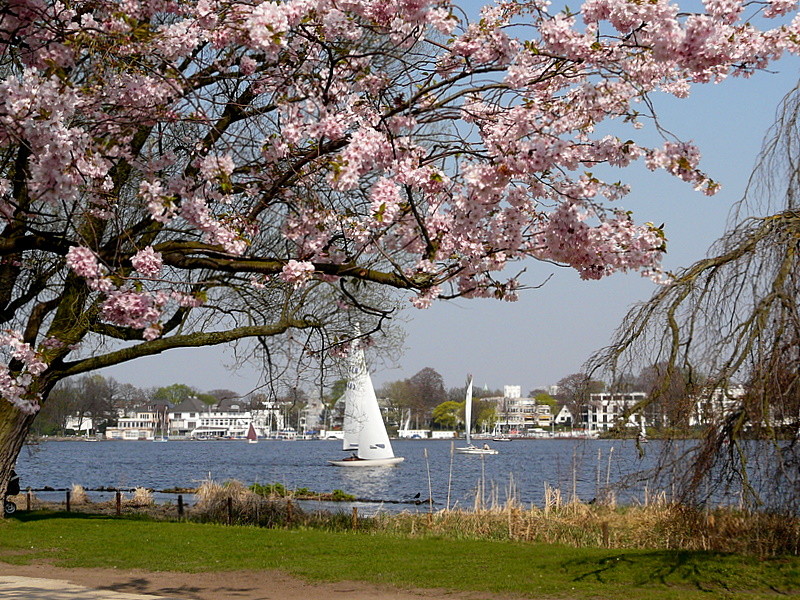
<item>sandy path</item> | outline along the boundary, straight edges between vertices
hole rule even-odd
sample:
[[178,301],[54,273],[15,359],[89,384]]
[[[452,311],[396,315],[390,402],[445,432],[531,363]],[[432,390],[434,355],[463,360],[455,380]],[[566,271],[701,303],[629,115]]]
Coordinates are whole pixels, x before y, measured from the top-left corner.
[[67,569],[44,564],[19,566],[0,563],[0,575],[12,575],[60,580],[96,589],[151,595],[187,600],[479,600],[504,597],[487,593],[452,592],[445,590],[404,589],[376,586],[368,583],[347,581],[335,583],[310,584],[277,571],[244,571],[209,573],[145,572],[147,571],[88,568]]

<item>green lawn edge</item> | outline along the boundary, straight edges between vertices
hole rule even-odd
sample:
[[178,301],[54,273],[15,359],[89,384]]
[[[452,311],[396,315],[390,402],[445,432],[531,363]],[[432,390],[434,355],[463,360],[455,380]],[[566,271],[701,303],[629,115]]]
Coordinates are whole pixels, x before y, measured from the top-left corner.
[[560,598],[620,600],[767,599],[792,597],[800,593],[800,557],[761,558],[709,552],[618,550],[498,541],[457,540],[422,536],[404,537],[381,533],[339,532],[305,529],[274,529],[56,513],[34,513],[0,521],[0,562],[23,565],[42,560],[65,568],[90,567],[190,572],[276,569],[310,581],[356,580],[403,588],[437,588],[537,598]]

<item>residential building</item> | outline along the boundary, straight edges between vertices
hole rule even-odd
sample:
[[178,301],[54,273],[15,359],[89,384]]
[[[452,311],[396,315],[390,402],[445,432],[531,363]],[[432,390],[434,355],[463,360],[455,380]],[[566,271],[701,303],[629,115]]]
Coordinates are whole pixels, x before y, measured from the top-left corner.
[[[600,393],[590,394],[589,402],[582,407],[581,414],[577,425],[592,431],[607,431],[619,423],[626,411],[645,399],[647,394],[641,392],[632,392],[628,393]],[[637,414],[628,415],[626,426],[631,427],[641,427],[641,415]]]
[[689,420],[689,426],[705,425],[727,415],[741,405],[741,400],[745,394],[744,386],[736,385],[724,389],[720,388],[714,389],[709,397],[704,396],[696,400],[694,404],[694,411]]
[[526,435],[536,430],[550,428],[552,421],[552,412],[550,406],[545,404],[538,404],[534,398],[522,398],[521,393],[521,387],[506,385],[504,389],[504,396],[500,398],[485,398],[484,400],[492,401],[496,403],[497,420],[494,431],[494,435]]
[[569,409],[566,404],[561,407],[554,420],[556,425],[563,426],[569,426],[573,425],[574,421],[574,417]]

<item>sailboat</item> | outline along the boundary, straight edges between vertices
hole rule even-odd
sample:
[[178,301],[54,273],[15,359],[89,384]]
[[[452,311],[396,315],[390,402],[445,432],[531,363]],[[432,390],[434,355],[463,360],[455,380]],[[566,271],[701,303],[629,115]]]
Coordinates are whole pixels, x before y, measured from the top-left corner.
[[467,447],[459,447],[455,449],[456,453],[482,455],[498,454],[498,450],[490,448],[487,443],[482,447],[478,447],[472,444],[470,435],[472,411],[472,376],[469,375],[465,403],[465,418],[466,424],[465,428]]
[[351,356],[349,362],[349,374],[345,397],[345,404],[343,450],[352,452],[352,456],[339,460],[328,460],[330,464],[341,467],[390,466],[402,462],[404,458],[395,456],[383,420],[370,376],[367,369],[363,350],[359,347]]
[[248,441],[248,443],[253,444],[258,443],[258,437],[255,429],[252,423],[249,426],[248,432],[246,437]]

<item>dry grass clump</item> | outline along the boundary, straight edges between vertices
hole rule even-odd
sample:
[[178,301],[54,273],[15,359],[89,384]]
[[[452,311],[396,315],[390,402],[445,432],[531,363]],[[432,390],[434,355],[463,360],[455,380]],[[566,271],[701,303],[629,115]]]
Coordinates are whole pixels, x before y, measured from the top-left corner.
[[84,487],[78,484],[73,484],[71,490],[70,495],[70,499],[71,503],[78,505],[86,504],[90,504],[91,502],[86,492]]
[[204,480],[198,488],[195,496],[197,500],[192,512],[194,518],[204,522],[226,522],[230,524],[251,524],[270,527],[282,525],[302,515],[292,504],[290,500],[263,497],[253,492],[238,481],[229,481],[222,484],[211,480]]
[[349,529],[375,529],[372,518],[357,517],[344,513],[331,513],[324,511],[305,511],[298,506],[292,495],[284,496],[275,494],[267,496],[255,492],[238,481],[229,481],[222,484],[206,479],[198,488],[195,495],[197,501],[191,512],[191,518],[203,522],[210,522],[268,527],[311,527],[339,531]]
[[525,509],[514,503],[501,507],[472,511],[448,510],[426,513],[402,513],[398,515],[381,515],[375,518],[378,529],[398,535],[432,535],[463,539],[485,539],[560,544],[578,547],[600,547],[622,549],[702,550],[768,556],[800,553],[800,519],[794,516],[743,512],[727,508],[708,511],[667,502],[663,495],[649,498],[645,505],[618,507],[614,504],[588,504],[577,501],[562,502],[558,493],[547,494],[544,508],[532,507]]
[[153,493],[151,490],[142,487],[138,487],[133,490],[133,496],[129,499],[122,498],[122,504],[127,507],[141,508],[150,507],[155,504]]

